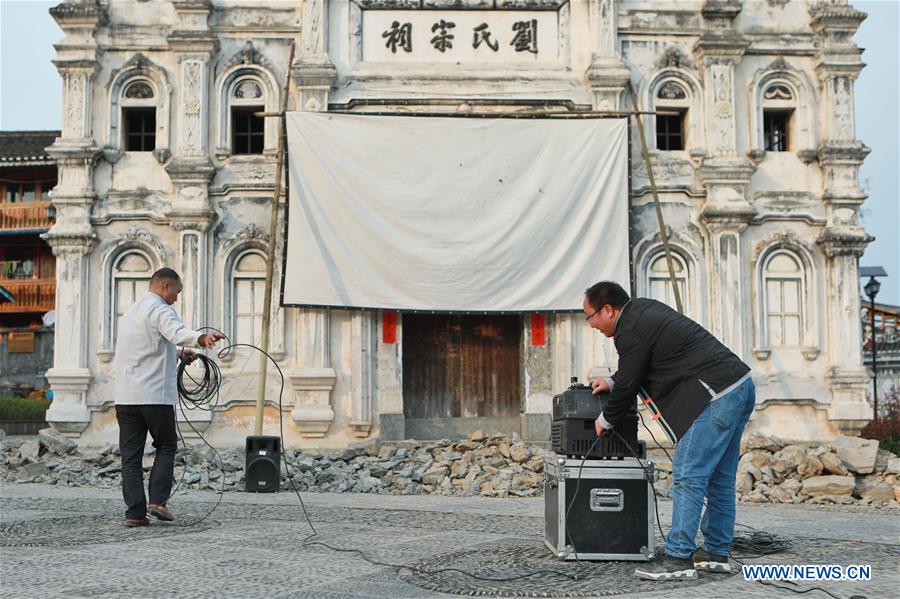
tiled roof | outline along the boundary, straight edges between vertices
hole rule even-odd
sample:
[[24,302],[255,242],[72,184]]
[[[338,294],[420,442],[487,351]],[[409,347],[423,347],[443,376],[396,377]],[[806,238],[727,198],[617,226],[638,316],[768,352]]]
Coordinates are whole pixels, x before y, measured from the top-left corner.
[[33,166],[54,164],[55,160],[45,152],[45,148],[53,144],[54,140],[60,136],[61,131],[0,131],[0,167],[19,166]]

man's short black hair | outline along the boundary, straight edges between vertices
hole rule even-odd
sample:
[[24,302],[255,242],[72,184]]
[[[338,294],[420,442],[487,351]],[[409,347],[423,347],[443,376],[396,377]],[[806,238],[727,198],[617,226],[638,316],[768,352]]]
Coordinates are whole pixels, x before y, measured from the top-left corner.
[[596,310],[600,310],[607,304],[617,309],[623,307],[629,300],[629,294],[618,284],[611,281],[601,281],[586,289],[585,294],[591,306]]
[[180,277],[176,271],[167,267],[163,267],[154,272],[150,280],[150,284],[154,283],[166,281],[176,282],[180,281]]

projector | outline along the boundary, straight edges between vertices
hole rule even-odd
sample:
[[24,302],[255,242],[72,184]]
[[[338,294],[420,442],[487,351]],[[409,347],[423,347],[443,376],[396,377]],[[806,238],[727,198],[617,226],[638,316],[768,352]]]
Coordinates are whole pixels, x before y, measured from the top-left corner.
[[[624,418],[615,428],[616,434],[609,432],[598,439],[595,430],[595,420],[611,400],[608,392],[593,395],[591,387],[578,383],[577,377],[572,377],[570,388],[553,397],[551,432],[551,446],[553,451],[560,455],[571,457],[588,457],[600,459],[645,458],[645,445],[637,440],[637,425],[638,417],[635,404],[631,407]],[[633,455],[631,449],[638,454]]]

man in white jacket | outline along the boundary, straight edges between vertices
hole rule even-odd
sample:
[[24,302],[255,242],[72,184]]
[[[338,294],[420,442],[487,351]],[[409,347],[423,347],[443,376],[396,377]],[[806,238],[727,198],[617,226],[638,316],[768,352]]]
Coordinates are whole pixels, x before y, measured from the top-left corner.
[[[173,483],[174,460],[177,444],[175,409],[178,400],[176,373],[178,358],[191,362],[197,354],[185,346],[213,347],[223,336],[217,332],[202,334],[185,327],[172,307],[182,289],[182,283],[178,274],[170,268],[161,268],[150,278],[149,291],[125,311],[118,323],[115,359],[115,408],[120,431],[119,442],[122,460],[121,474],[124,500],[126,504],[125,526],[148,526],[147,512],[164,521],[171,521],[175,518],[166,506]],[[151,435],[156,452],[149,482],[149,505],[144,492],[142,457],[148,431]]]

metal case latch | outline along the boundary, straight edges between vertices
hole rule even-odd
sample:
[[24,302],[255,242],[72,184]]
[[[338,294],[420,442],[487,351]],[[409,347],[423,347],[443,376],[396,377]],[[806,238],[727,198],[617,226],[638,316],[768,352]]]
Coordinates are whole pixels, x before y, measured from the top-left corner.
[[624,507],[624,495],[622,489],[606,488],[596,488],[591,490],[590,495],[590,509],[593,511],[622,511]]

